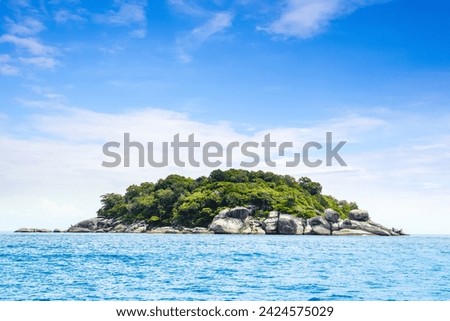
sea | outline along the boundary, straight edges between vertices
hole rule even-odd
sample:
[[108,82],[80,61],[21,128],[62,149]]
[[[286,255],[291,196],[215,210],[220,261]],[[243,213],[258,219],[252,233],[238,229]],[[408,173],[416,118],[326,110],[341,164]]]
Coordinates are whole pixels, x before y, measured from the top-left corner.
[[0,300],[80,301],[131,300],[234,301],[305,301],[334,300],[367,301],[450,301],[450,236],[354,237],[259,235],[176,235],[136,234],[31,234],[0,233]]

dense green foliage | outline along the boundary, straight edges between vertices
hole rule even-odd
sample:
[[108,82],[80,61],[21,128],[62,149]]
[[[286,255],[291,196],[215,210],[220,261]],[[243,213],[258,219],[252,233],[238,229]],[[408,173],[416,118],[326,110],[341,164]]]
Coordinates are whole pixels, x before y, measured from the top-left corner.
[[101,196],[102,208],[97,212],[100,217],[119,218],[126,222],[144,220],[154,226],[179,226],[192,227],[196,226],[207,227],[220,210],[227,207],[244,206],[252,205],[255,209],[255,216],[263,218],[272,210],[295,215],[299,217],[308,218],[318,215],[328,208],[334,209],[344,218],[351,209],[357,208],[356,204],[337,200],[330,196],[322,195],[322,186],[306,177],[302,177],[297,181],[294,177],[278,175],[270,172],[231,169],[226,171],[218,170],[213,171],[208,177],[203,176],[196,179],[189,178],[177,175],[171,175],[154,183],[145,182],[139,185],[132,185],[127,188],[125,195],[110,193]]

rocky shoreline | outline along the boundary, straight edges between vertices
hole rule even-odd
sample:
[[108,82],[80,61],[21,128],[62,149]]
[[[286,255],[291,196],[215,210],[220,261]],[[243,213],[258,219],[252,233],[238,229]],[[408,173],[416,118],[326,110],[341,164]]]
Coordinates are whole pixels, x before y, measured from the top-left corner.
[[353,210],[348,213],[348,218],[343,220],[336,211],[327,208],[323,214],[309,219],[305,219],[274,211],[270,212],[266,219],[260,220],[253,217],[253,207],[236,207],[231,209],[225,209],[215,216],[208,228],[198,227],[193,228],[168,226],[164,227],[151,227],[144,221],[139,221],[127,224],[119,219],[97,217],[82,221],[65,230],[54,229],[56,230],[29,228],[22,228],[14,231],[18,233],[133,233],[168,234],[259,234],[302,235],[316,235],[353,236],[358,235],[367,236],[371,235],[386,236],[395,236],[406,235],[403,231],[395,228],[390,229],[372,221],[367,211],[363,210]]

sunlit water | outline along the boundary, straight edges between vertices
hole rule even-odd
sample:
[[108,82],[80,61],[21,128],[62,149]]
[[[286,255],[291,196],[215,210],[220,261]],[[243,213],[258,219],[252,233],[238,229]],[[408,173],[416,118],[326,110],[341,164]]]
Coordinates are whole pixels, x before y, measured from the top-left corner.
[[450,236],[370,237],[346,237],[242,235],[194,235],[102,234],[20,234],[2,233],[0,237],[0,300],[352,300],[450,300]]

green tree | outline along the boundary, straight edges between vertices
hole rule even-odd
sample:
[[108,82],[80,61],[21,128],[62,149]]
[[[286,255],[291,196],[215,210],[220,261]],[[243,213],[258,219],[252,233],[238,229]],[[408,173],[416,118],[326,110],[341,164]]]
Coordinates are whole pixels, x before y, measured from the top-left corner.
[[313,182],[310,178],[306,177],[301,177],[298,181],[300,186],[305,190],[309,192],[312,195],[321,194],[322,190],[322,188],[321,184],[317,182]]
[[114,193],[108,193],[101,196],[101,200],[102,206],[97,212],[98,216],[103,217],[112,218],[116,218],[127,214],[127,210],[124,198],[122,195]]
[[262,218],[268,215],[269,211],[275,210],[305,218],[313,217],[327,208],[333,208],[344,218],[351,209],[357,208],[356,203],[351,202],[339,201],[333,197],[322,194],[322,186],[306,177],[302,177],[297,181],[292,176],[260,171],[250,171],[238,169],[223,170],[217,169],[210,173],[208,177],[204,176],[194,179],[177,175],[171,175],[159,180],[155,183],[145,182],[139,185],[132,185],[127,188],[124,196],[114,193],[105,194],[101,196],[102,207],[97,212],[99,216],[117,218],[130,222],[141,220],[146,220],[151,226],[180,225],[188,227],[199,226],[208,226],[221,209],[226,207],[245,206],[254,206],[256,216]]

